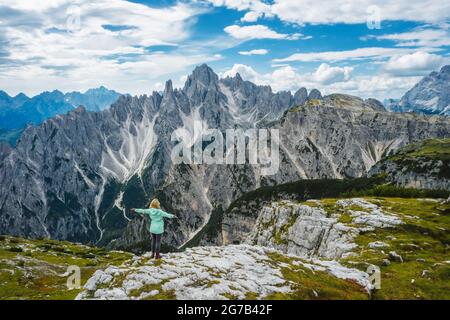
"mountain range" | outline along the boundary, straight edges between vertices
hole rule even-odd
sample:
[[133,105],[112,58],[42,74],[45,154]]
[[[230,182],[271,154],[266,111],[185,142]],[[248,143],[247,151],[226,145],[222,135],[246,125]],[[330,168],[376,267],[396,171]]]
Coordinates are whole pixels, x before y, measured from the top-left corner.
[[66,113],[81,105],[90,111],[100,111],[110,106],[121,94],[113,90],[108,90],[104,86],[94,89],[90,89],[83,93],[77,92],[62,93],[61,91],[55,90],[51,92],[44,92],[31,98],[22,93],[12,97],[5,92],[0,90],[0,134],[3,138],[2,140],[12,141],[12,145],[26,126],[30,124],[35,125],[39,125],[43,121],[54,116]]
[[[12,97],[5,92],[0,90],[0,141],[8,141],[13,147],[27,125],[38,125],[43,121],[54,116],[66,113],[81,105],[89,111],[100,111],[110,106],[121,94],[102,86],[95,89],[90,89],[83,93],[75,91],[64,94],[57,90],[50,92],[44,92],[31,98],[22,93]],[[433,114],[450,115],[450,104],[449,92],[450,66],[445,66],[438,72],[434,72],[425,77],[400,99],[384,99],[383,104],[387,110],[395,112],[412,112],[424,114]],[[299,90],[294,97],[298,102],[302,102],[305,97],[305,91]],[[313,89],[309,94],[308,98],[322,98],[319,90]]]
[[[166,82],[164,92],[132,97],[128,95],[121,96],[109,109],[97,112],[87,112],[85,108],[79,107],[65,114],[45,120],[40,126],[27,127],[14,149],[5,148],[0,165],[0,233],[37,238],[46,237],[102,245],[114,248],[135,248],[146,245],[148,237],[145,220],[130,213],[129,208],[146,206],[152,197],[158,197],[165,209],[176,214],[180,219],[168,222],[165,243],[174,247],[181,247],[200,234],[213,218],[222,216],[232,202],[247,192],[261,187],[307,179],[336,178],[341,179],[365,176],[374,165],[386,156],[411,143],[429,138],[450,138],[450,119],[446,117],[387,112],[379,101],[340,94],[322,96],[318,90],[299,89],[293,96],[290,92],[273,92],[269,86],[259,86],[244,80],[238,75],[221,79],[206,65],[201,65],[188,77],[182,89],[174,89],[170,80]],[[175,144],[170,138],[175,129],[183,128],[191,132],[194,121],[200,122],[206,128],[216,128],[223,132],[231,128],[270,128],[279,130],[280,169],[272,176],[261,175],[262,166],[249,164],[233,165],[175,164],[171,161],[171,151]],[[219,234],[198,241],[219,244],[224,241]]]

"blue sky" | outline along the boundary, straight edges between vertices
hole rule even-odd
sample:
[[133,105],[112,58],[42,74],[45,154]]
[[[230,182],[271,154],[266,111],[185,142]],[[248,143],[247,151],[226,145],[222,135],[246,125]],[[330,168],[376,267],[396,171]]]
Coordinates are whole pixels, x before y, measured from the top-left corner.
[[238,71],[244,79],[265,85],[271,85],[274,91],[295,90],[303,86],[309,89],[317,88],[326,93],[339,92],[378,98],[399,97],[423,76],[449,62],[450,36],[450,6],[448,1],[437,0],[357,1],[342,0],[328,1],[296,0],[246,0],[146,1],[102,0],[93,2],[85,0],[52,0],[32,1],[0,0],[0,89],[13,95],[22,92],[31,95],[47,90],[59,89],[63,91],[82,90],[103,85],[123,93],[142,94],[162,89],[167,79],[172,79],[175,86],[182,86],[185,78],[197,64],[207,63],[221,76],[233,75]]

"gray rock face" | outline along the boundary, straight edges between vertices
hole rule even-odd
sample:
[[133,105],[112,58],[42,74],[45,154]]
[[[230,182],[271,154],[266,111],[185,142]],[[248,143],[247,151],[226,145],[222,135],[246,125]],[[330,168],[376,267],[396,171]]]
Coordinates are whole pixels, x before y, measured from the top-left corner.
[[1,141],[0,139],[0,161],[2,161],[12,150],[12,149],[9,143],[5,141]]
[[448,165],[439,160],[435,161],[431,160],[419,160],[414,164],[416,165],[415,170],[412,170],[406,165],[393,161],[387,159],[379,163],[370,170],[369,175],[377,175],[382,173],[386,174],[389,181],[393,182],[399,186],[410,188],[423,189],[450,190],[450,179],[447,177],[440,176],[441,169],[447,168]]
[[408,145],[393,154],[384,158],[369,170],[369,176],[381,174],[385,174],[388,180],[400,186],[421,189],[433,189],[450,190],[450,162],[449,158],[450,150],[450,139],[431,139]]
[[393,111],[402,112],[413,112],[427,114],[433,114],[450,115],[450,64],[441,68],[440,72],[433,72],[425,77],[404,95],[396,106],[391,106]]
[[[270,87],[255,85],[239,77],[219,79],[209,67],[202,65],[194,70],[183,89],[174,89],[169,80],[162,95],[155,93],[138,97],[122,96],[107,110],[100,112],[88,112],[83,108],[78,108],[65,115],[49,119],[39,126],[28,128],[17,143],[17,147],[8,153],[0,164],[0,233],[34,237],[47,237],[122,247],[131,247],[135,244],[148,241],[149,236],[142,219],[129,213],[130,208],[147,206],[152,197],[158,196],[165,210],[176,213],[179,219],[168,222],[164,242],[179,247],[194,237],[208,222],[213,211],[227,208],[232,201],[244,193],[263,185],[313,178],[333,178],[363,176],[386,153],[413,141],[429,137],[445,137],[450,135],[450,119],[440,117],[428,118],[419,116],[388,113],[374,108],[372,103],[344,95],[323,97],[318,104],[305,102],[301,108],[285,112],[306,97],[306,92],[293,96],[288,92],[273,93]],[[200,121],[205,127],[223,130],[233,128],[269,127],[280,129],[280,169],[272,176],[262,176],[259,165],[215,165],[173,164],[169,156],[175,144],[169,139],[176,128],[191,129],[193,121]]]
[[324,98],[319,105],[309,105],[287,113],[277,126],[280,130],[281,138],[281,171],[273,179],[284,180],[279,176],[288,174],[292,178],[294,173],[302,179],[358,177],[363,175],[386,154],[410,143],[430,137],[446,137],[450,135],[449,127],[450,123],[449,119],[442,117],[426,117],[413,114],[400,114],[377,111],[361,99],[343,95],[332,95]]
[[288,253],[297,255],[304,258],[319,257],[333,259],[340,258],[342,254],[349,251],[355,247],[351,240],[356,236],[357,230],[346,226],[338,222],[336,218],[331,218],[327,217],[327,213],[321,208],[315,208],[305,205],[299,205],[289,202],[273,203],[270,207],[264,207],[258,217],[254,230],[248,237],[248,242],[254,244],[269,247],[273,247]]
[[345,209],[357,204],[368,211],[350,211],[352,219],[352,226],[347,225],[339,221],[340,214],[337,212],[327,213],[319,200],[314,206],[288,201],[275,202],[263,208],[259,214],[253,229],[247,236],[247,242],[251,244],[275,248],[284,252],[306,258],[316,258],[339,259],[358,246],[352,241],[362,231],[374,230],[374,228],[388,228],[403,223],[398,217],[385,213],[376,205],[358,198],[338,200],[337,204]]
[[322,96],[319,90],[315,89],[313,89],[309,94],[308,99],[318,99],[318,100],[322,99]]
[[294,93],[294,105],[297,106],[303,105],[308,99],[308,96],[307,89],[303,87]]

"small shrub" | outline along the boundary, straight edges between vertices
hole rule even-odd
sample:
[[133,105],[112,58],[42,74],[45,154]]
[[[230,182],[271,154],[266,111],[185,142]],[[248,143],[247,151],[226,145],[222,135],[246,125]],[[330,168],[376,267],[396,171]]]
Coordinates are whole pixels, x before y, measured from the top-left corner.
[[437,190],[419,189],[399,187],[394,185],[384,184],[382,185],[378,185],[370,189],[357,191],[353,190],[349,192],[344,193],[340,196],[347,197],[371,196],[380,197],[388,197],[411,198],[447,198],[450,194],[450,192],[446,190]]
[[94,254],[90,253],[86,253],[82,254],[82,257],[86,259],[92,259],[96,257]]

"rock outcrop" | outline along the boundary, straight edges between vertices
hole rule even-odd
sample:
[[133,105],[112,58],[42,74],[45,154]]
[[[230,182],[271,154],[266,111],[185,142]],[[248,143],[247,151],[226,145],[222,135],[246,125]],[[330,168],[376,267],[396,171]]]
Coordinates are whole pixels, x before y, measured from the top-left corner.
[[259,214],[253,230],[247,237],[247,242],[256,245],[273,247],[284,252],[306,258],[340,259],[358,246],[352,241],[362,231],[366,232],[378,228],[392,227],[402,223],[398,217],[385,213],[376,205],[361,199],[356,198],[337,201],[337,205],[344,208],[355,206],[359,207],[363,210],[350,210],[350,223],[340,222],[341,215],[336,212],[328,213],[319,201],[310,201],[308,205],[289,201],[276,202],[269,206],[264,207]]
[[369,171],[369,175],[375,175],[384,174],[388,180],[399,186],[420,189],[433,189],[450,190],[450,139],[432,139],[409,145],[386,157],[378,163]]
[[[344,267],[338,263],[325,261],[307,262],[294,257],[285,257],[283,261],[277,260],[278,252],[272,249],[255,246],[241,245],[235,246],[231,245],[222,247],[198,247],[189,249],[182,253],[172,253],[165,256],[163,260],[159,262],[149,259],[149,254],[135,257],[121,266],[98,270],[86,283],[82,292],[78,295],[77,299],[183,299],[205,300],[216,299],[243,299],[251,297],[255,299],[266,299],[280,294],[287,297],[295,291],[295,283],[286,278],[283,269],[290,268],[291,272],[301,272],[305,274],[329,274],[328,279],[335,277],[346,280],[351,280],[369,292],[372,287],[368,278],[368,274],[355,269]],[[302,285],[304,290],[314,290],[309,282]],[[333,280],[341,283],[344,292],[345,281],[339,280]],[[316,290],[317,298],[321,298]],[[286,264],[290,261],[291,265]]]

